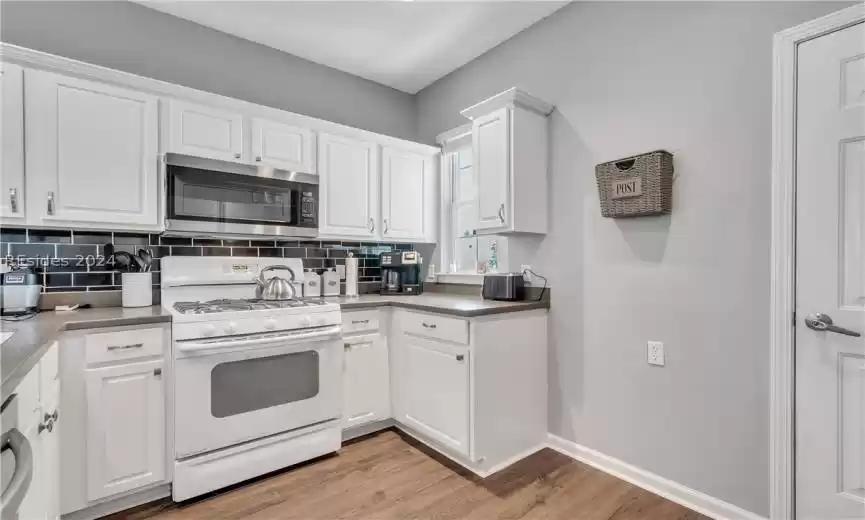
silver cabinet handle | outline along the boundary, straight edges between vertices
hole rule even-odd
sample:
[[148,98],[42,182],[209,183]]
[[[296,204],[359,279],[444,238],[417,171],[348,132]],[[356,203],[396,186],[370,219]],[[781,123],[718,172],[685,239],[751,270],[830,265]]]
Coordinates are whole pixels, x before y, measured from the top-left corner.
[[462,361],[464,360],[464,355],[456,355],[456,360],[461,362]]
[[255,160],[257,161],[255,162],[260,162],[262,161],[262,157],[261,156],[257,156]]
[[831,317],[822,313],[818,313],[807,316],[805,320],[806,327],[816,331],[827,331],[853,337],[861,337],[861,333],[835,325]]
[[49,414],[50,413],[45,413],[44,416],[44,421],[46,422],[53,421],[51,422],[55,422],[59,419],[59,414],[57,410],[55,409],[53,413]]
[[374,233],[375,229],[375,224],[374,219],[370,217],[369,220],[369,229],[370,233]]
[[240,159],[241,158],[241,154],[239,153],[235,153],[234,156],[236,159]]
[[18,196],[16,188],[10,188],[9,192],[10,202],[10,208],[12,213],[18,213]]
[[369,323],[369,320],[367,319],[365,320],[352,320],[351,324],[365,324]]
[[434,324],[427,324],[426,322],[422,322],[422,326],[425,328],[432,329],[436,329],[436,325]]
[[141,348],[143,347],[143,343],[135,343],[137,344],[122,345],[110,346],[106,349],[110,351],[117,350],[126,350],[130,349]]
[[501,223],[504,224],[505,222],[505,218],[504,213],[505,207],[504,203],[502,203],[499,210],[498,215]]
[[384,231],[383,231],[385,234],[388,233],[389,226],[388,225],[388,219],[384,219],[383,221],[384,227]]
[[50,434],[53,430],[54,424],[54,422],[50,420],[43,422],[38,425],[37,433],[40,434],[44,431],[48,431]]
[[50,190],[47,194],[47,211],[48,215],[54,215],[55,210],[54,205],[54,192]]

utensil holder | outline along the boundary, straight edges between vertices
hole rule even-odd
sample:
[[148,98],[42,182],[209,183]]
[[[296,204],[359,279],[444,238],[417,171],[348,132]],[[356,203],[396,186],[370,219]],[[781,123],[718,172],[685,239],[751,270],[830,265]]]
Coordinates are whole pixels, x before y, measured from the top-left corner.
[[121,274],[122,284],[122,307],[146,307],[152,305],[152,272],[127,272]]

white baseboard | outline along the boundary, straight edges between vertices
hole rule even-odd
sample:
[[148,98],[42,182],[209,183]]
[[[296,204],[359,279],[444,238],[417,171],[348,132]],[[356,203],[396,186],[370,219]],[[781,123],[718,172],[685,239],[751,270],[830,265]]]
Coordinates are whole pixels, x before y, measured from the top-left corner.
[[552,434],[548,434],[548,447],[572,458],[641,488],[716,520],[766,520],[765,518],[718,499],[697,491],[581,445]]
[[116,513],[130,509],[167,497],[171,495],[171,484],[163,484],[141,491],[137,491],[112,500],[106,501],[81,510],[66,514],[60,516],[62,520],[95,520]]

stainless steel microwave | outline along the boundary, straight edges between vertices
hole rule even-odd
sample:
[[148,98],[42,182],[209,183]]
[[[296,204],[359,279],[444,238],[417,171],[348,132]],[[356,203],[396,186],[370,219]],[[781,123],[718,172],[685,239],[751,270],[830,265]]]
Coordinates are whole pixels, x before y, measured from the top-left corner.
[[166,233],[176,235],[209,236],[215,235],[243,237],[315,237],[318,232],[318,175],[282,170],[265,166],[231,162],[171,153],[165,156],[166,176]]

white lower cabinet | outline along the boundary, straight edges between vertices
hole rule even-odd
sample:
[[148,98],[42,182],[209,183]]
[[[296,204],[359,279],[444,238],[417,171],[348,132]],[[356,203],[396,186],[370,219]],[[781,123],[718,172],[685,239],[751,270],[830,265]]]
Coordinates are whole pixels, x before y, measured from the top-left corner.
[[87,442],[86,472],[87,476],[87,499],[92,501],[162,481],[165,477],[166,462],[165,423],[166,412],[164,387],[162,378],[163,360],[156,360],[86,370]]
[[43,356],[42,360],[28,373],[15,390],[17,403],[17,426],[29,444],[32,461],[32,470],[31,479],[24,499],[19,506],[17,519],[26,520],[51,520],[59,518],[59,433],[60,423],[58,374],[55,367],[58,351],[56,342]]
[[61,513],[87,514],[92,507],[106,515],[114,500],[125,500],[139,492],[149,490],[170,480],[169,460],[173,459],[171,438],[168,434],[168,364],[166,359],[170,352],[170,326],[162,324],[67,332],[62,339],[60,367],[65,413],[61,442]]
[[391,415],[389,373],[389,358],[386,338],[376,333],[345,339],[344,411],[343,416],[344,428],[349,428],[389,418]]
[[398,370],[400,399],[401,404],[397,420],[465,456],[470,456],[469,435],[470,376],[468,348],[454,346],[441,342],[405,335],[401,339]]

